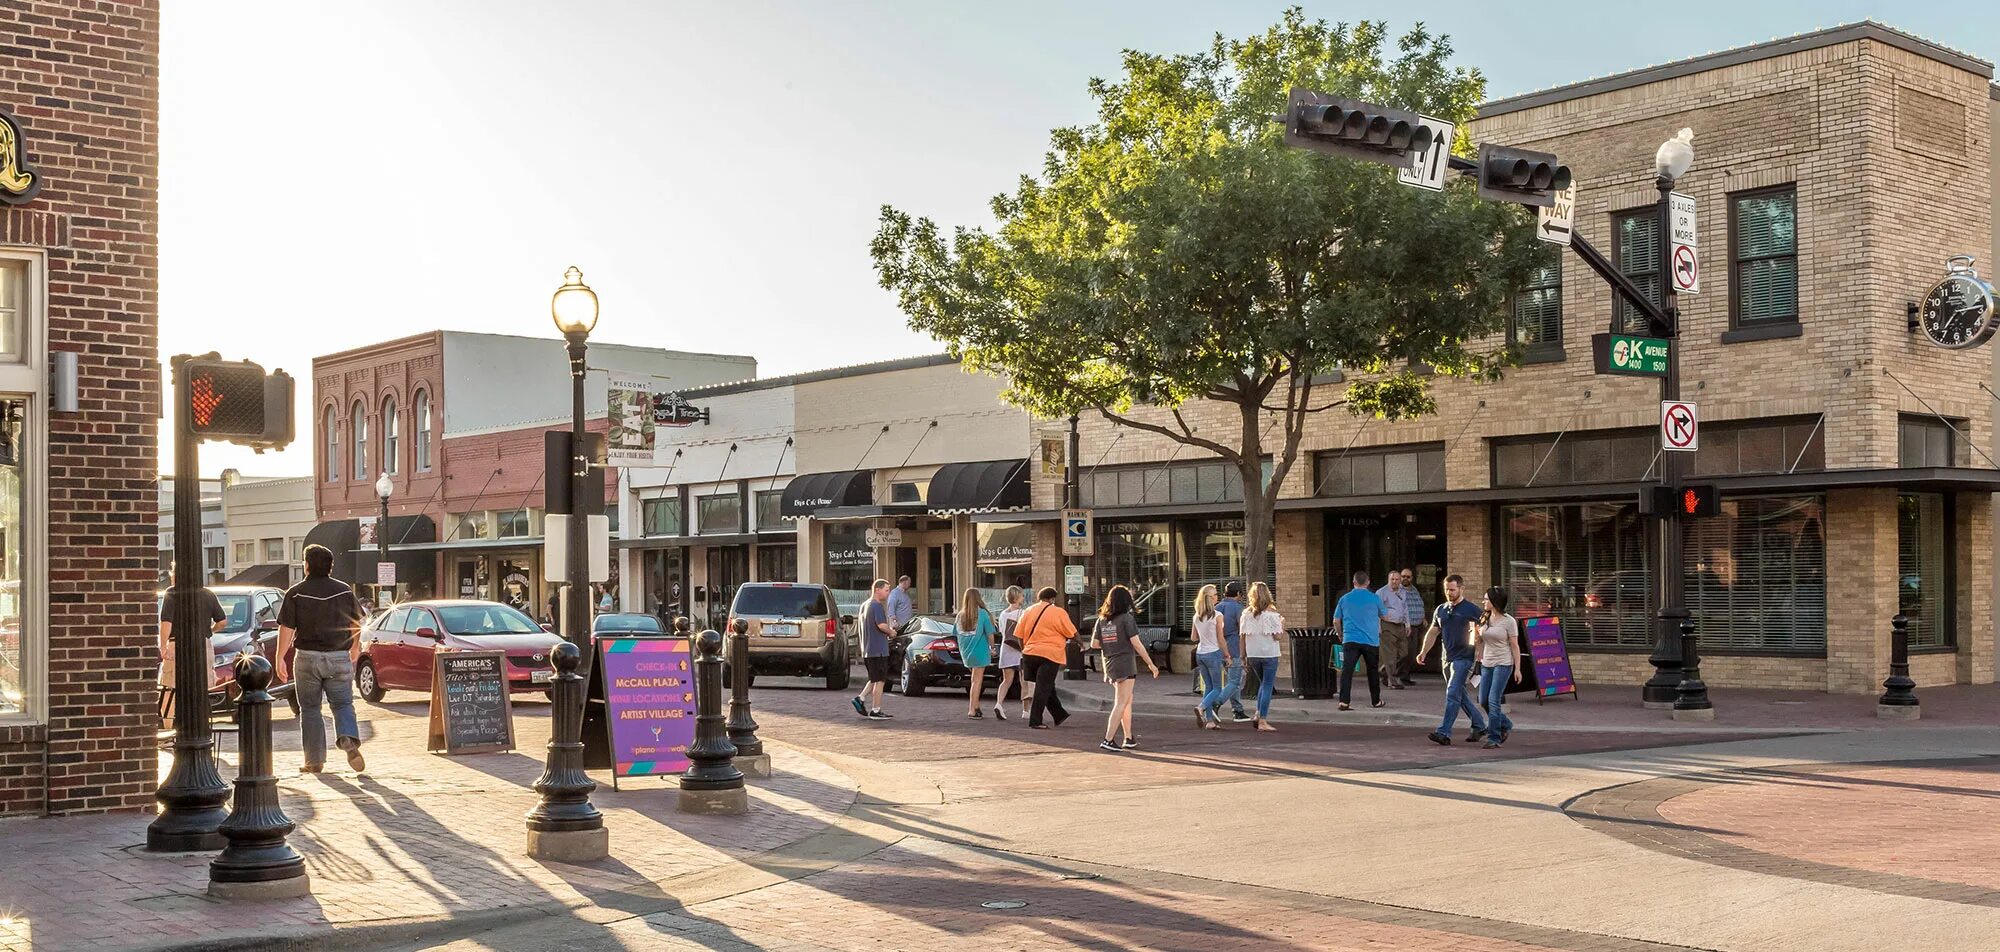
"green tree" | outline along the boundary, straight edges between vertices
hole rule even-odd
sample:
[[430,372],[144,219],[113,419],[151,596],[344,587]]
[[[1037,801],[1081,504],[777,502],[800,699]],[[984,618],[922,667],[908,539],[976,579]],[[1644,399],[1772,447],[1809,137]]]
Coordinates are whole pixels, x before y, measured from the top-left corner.
[[[1023,176],[1014,193],[993,198],[995,230],[958,228],[947,242],[934,223],[885,206],[871,249],[882,286],[895,291],[912,327],[939,339],[970,368],[1006,377],[1006,400],[1046,418],[1093,410],[1118,424],[1167,437],[1230,462],[1242,481],[1249,578],[1268,578],[1267,552],[1279,488],[1296,462],[1308,417],[1336,407],[1387,419],[1432,413],[1431,375],[1491,379],[1512,356],[1504,347],[1482,349],[1475,342],[1504,328],[1506,297],[1546,255],[1532,238],[1533,218],[1518,206],[1481,201],[1463,178],[1436,194],[1400,185],[1389,167],[1284,146],[1282,120],[1290,88],[1303,87],[1467,123],[1485,88],[1478,71],[1450,65],[1450,41],[1418,26],[1391,43],[1385,24],[1310,21],[1295,7],[1265,33],[1240,40],[1218,37],[1204,54],[1166,56],[1126,51],[1122,81],[1091,80],[1097,122],[1054,131],[1041,177]],[[1236,433],[1203,432],[1190,424],[1181,407],[1194,400],[1218,401],[1237,409]],[[1337,394],[1324,379],[1338,369],[1347,381]]]

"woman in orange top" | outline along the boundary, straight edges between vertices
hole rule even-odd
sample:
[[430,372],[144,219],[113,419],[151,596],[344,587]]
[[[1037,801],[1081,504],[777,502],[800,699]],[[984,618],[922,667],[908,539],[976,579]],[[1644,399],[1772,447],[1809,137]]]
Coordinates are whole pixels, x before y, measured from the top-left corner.
[[1056,681],[1066,656],[1066,646],[1077,631],[1067,612],[1057,604],[1061,596],[1054,587],[1045,587],[1038,592],[1038,603],[1024,613],[1014,627],[1015,636],[1020,640],[1024,679],[1033,680],[1034,686],[1029,726],[1034,729],[1046,729],[1043,719],[1044,710],[1049,712],[1055,725],[1060,726],[1070,716],[1055,693]]

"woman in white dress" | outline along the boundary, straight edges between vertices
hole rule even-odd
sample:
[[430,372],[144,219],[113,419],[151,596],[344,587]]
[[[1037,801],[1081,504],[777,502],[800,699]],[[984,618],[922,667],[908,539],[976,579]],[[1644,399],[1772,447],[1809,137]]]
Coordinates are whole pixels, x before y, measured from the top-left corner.
[[[1020,649],[1007,643],[1007,638],[1012,637],[1014,627],[1025,611],[1025,592],[1017,585],[1006,589],[1006,607],[999,615],[998,621],[1001,637],[999,656],[1000,679],[997,690],[994,714],[997,719],[1005,721],[1004,708],[1009,687],[1021,678],[1022,657]],[[1029,713],[1030,692],[1024,689],[1021,693],[1022,716],[1027,717]]]

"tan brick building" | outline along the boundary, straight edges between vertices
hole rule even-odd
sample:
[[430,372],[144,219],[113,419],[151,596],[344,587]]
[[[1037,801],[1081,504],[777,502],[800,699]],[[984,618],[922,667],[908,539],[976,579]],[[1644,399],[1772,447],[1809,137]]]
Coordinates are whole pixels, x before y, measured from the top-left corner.
[[[1723,512],[1688,528],[1686,580],[1711,685],[1873,692],[1886,674],[1891,616],[1912,617],[1914,675],[1921,685],[1994,680],[1993,448],[1993,346],[1949,351],[1911,328],[1910,314],[1955,254],[1996,255],[1993,136],[2000,112],[1990,64],[1875,24],[1859,24],[1488,103],[1472,126],[1473,139],[1557,152],[1578,181],[1576,229],[1640,282],[1659,282],[1654,150],[1680,128],[1693,128],[1697,161],[1676,188],[1698,202],[1701,292],[1680,295],[1683,397],[1699,403],[1703,440],[1687,471],[1722,488]],[[1515,614],[1561,616],[1579,680],[1636,685],[1650,675],[1652,558],[1636,496],[1659,472],[1658,381],[1594,373],[1590,339],[1618,320],[1608,284],[1567,251],[1558,272],[1517,298],[1513,333],[1530,355],[1499,384],[1440,384],[1437,415],[1409,422],[1363,421],[1333,410],[1313,419],[1280,501],[1274,552],[1279,603],[1290,624],[1322,625],[1350,570],[1412,566],[1431,605],[1443,573],[1461,572],[1474,592],[1496,583],[1512,592]],[[1082,437],[1084,504],[1095,507],[1101,539],[1091,572],[1093,591],[1119,580],[1157,590],[1147,621],[1183,629],[1195,586],[1240,572],[1242,540],[1232,475],[1177,443],[1085,416]],[[1234,407],[1190,406],[1190,421],[1208,434],[1235,431]],[[1034,513],[1046,519],[1059,504],[1058,488],[1038,485]],[[1037,575],[1055,581],[1056,560],[1043,557]]]
[[[157,351],[158,15],[156,4],[28,0],[0,5],[0,107],[11,117],[0,145],[0,469],[0,814],[83,812],[141,808],[152,804],[156,765],[155,487],[162,369]],[[51,382],[58,352],[76,355],[74,403]]]

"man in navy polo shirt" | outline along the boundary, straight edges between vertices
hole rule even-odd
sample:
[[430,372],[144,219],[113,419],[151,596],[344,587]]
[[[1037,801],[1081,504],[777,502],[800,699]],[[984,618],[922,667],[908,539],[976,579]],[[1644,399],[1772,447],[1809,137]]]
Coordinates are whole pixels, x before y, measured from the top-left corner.
[[1460,709],[1465,711],[1474,728],[1465,742],[1474,743],[1486,735],[1484,718],[1478,707],[1467,695],[1466,683],[1475,659],[1472,631],[1480,616],[1480,608],[1463,599],[1463,580],[1458,574],[1446,576],[1444,587],[1447,600],[1436,608],[1416,659],[1421,664],[1429,651],[1442,635],[1446,672],[1446,699],[1441,725],[1427,738],[1440,745],[1452,744],[1450,733]]

